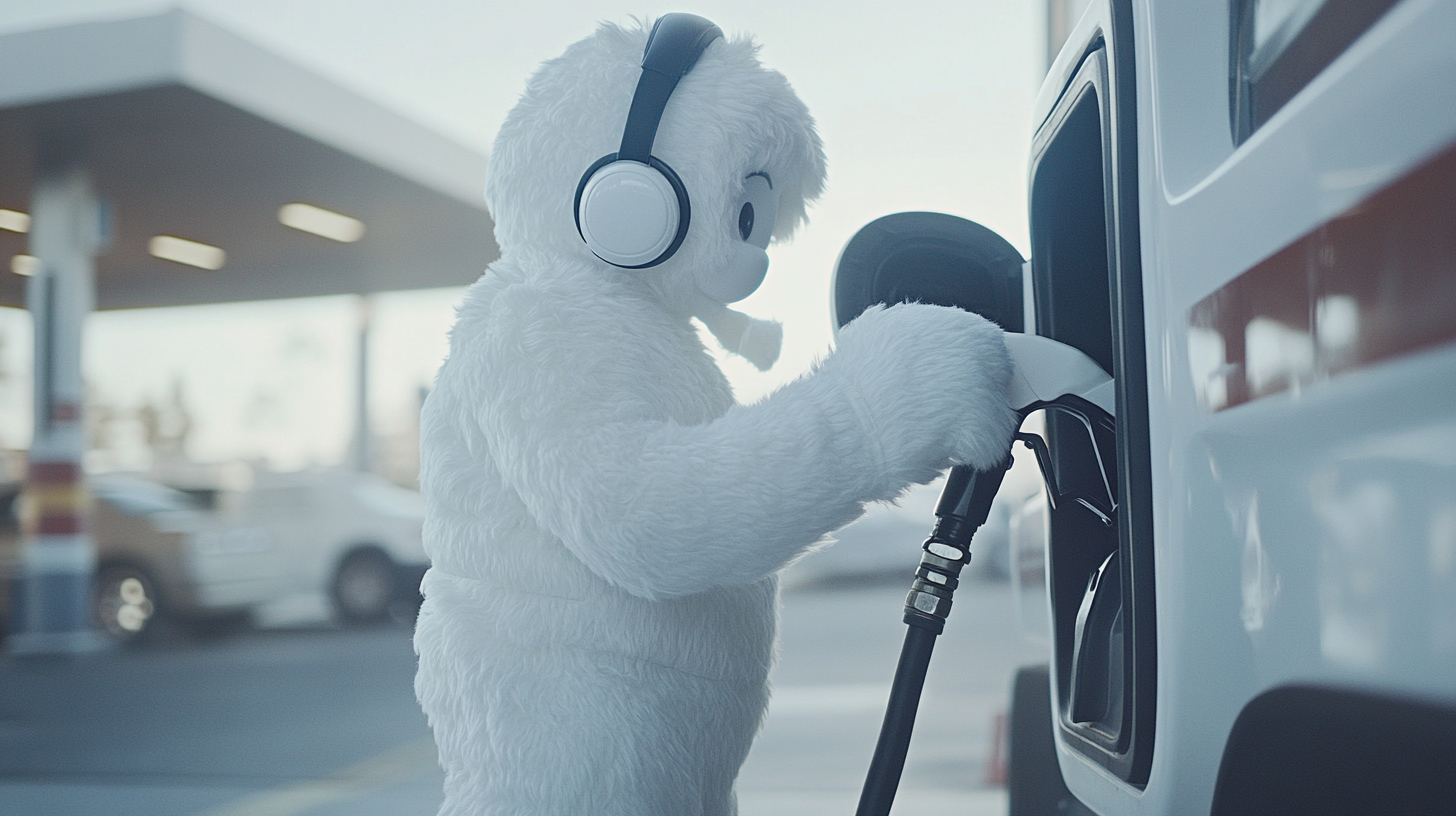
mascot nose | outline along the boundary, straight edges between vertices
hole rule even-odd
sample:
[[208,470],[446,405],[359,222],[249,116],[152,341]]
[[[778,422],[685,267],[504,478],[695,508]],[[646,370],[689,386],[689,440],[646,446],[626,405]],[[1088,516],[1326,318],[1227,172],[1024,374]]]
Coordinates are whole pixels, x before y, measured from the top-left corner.
[[745,243],[735,243],[733,254],[727,263],[718,269],[700,269],[695,272],[695,282],[702,292],[719,303],[732,303],[746,298],[760,286],[766,275],[769,262],[766,252],[761,248]]

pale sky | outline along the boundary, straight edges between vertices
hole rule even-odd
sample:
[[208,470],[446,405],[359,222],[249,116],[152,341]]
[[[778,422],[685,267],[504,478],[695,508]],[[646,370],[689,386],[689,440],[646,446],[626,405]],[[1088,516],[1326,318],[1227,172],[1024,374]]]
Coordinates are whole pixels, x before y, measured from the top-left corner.
[[[794,243],[769,249],[772,262],[764,287],[735,308],[785,323],[785,349],[779,364],[762,375],[737,358],[723,361],[741,401],[753,401],[797,376],[830,348],[829,283],[837,253],[860,225],[901,210],[937,210],[968,217],[997,231],[1027,253],[1026,170],[1032,101],[1044,73],[1044,0],[903,0],[894,3],[689,0],[674,3],[567,0],[508,3],[450,0],[187,0],[186,7],[484,153],[534,67],[592,31],[596,23],[686,10],[708,17],[730,32],[751,32],[761,45],[764,64],[783,72],[817,118],[829,161],[829,186]],[[85,349],[88,384],[122,411],[165,398],[179,379],[198,423],[190,453],[203,461],[264,456],[281,468],[341,461],[352,430],[355,301],[348,297],[97,314],[89,322]],[[460,289],[382,295],[376,302],[371,401],[377,431],[387,431],[409,421],[420,386],[428,384],[445,351],[445,336]],[[0,308],[0,448],[23,446],[28,438],[29,320],[20,312]],[[134,0],[0,0],[0,32],[144,13],[177,4]]]

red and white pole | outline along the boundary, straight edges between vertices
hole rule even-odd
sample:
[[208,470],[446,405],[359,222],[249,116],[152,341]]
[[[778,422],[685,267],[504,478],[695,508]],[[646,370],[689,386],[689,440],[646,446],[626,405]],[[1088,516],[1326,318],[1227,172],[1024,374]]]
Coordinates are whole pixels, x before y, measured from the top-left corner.
[[94,255],[101,246],[105,231],[102,211],[83,171],[70,168],[39,174],[33,191],[30,251],[41,263],[28,283],[27,304],[33,318],[35,337],[35,424],[22,507],[23,535],[21,558],[12,595],[12,628],[6,645],[12,654],[65,654],[95,650],[103,642],[93,630],[91,618],[91,585],[97,550],[87,528],[88,497],[81,468],[85,445],[81,348],[83,324],[94,305]]

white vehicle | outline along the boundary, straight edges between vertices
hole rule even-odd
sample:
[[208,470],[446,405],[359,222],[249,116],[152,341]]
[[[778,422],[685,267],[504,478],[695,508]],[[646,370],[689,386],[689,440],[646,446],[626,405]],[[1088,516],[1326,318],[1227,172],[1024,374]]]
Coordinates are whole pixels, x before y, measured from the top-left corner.
[[280,581],[268,617],[307,619],[333,614],[346,624],[379,621],[393,614],[412,614],[419,601],[419,583],[428,565],[420,536],[424,513],[423,496],[375,475],[344,469],[322,469],[289,473],[259,473],[250,489],[223,496],[219,512],[233,523],[257,526],[267,531],[274,545],[274,557]]
[[[936,266],[934,241],[858,274],[836,277],[836,317],[842,324],[869,303],[912,298],[961,306],[1080,349],[1116,378],[1116,434],[1097,443],[1116,464],[1111,524],[1072,501],[1016,514],[1016,540],[1041,539],[1042,563],[1016,562],[1018,580],[1040,579],[1041,636],[1050,644],[1048,665],[1018,675],[1011,706],[1010,811],[1013,816],[1065,813],[1127,814],[1456,813],[1456,4],[1446,0],[1243,0],[1197,3],[1094,0],[1051,68],[1038,100],[1029,174],[1032,255],[1016,298],[1014,268],[984,246],[961,248],[970,261]],[[1045,417],[1051,462],[1062,485],[1098,482],[1094,445],[1073,417]]]
[[[258,475],[249,489],[231,491],[206,489],[178,490],[130,474],[105,474],[89,479],[95,499],[92,527],[98,550],[94,592],[94,620],[99,631],[117,643],[141,639],[154,632],[161,617],[201,632],[226,628],[251,616],[265,623],[316,623],[333,618],[345,623],[367,623],[411,616],[418,607],[420,581],[428,565],[422,546],[423,498],[418,492],[399,487],[375,475],[337,469]],[[19,519],[11,507],[16,490],[0,491],[0,600],[6,600],[19,545]]]

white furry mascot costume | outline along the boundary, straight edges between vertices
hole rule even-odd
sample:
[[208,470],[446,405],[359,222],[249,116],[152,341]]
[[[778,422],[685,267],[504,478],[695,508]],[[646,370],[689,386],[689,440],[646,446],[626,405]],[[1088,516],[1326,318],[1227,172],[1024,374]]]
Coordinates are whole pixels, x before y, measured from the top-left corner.
[[[433,729],[446,775],[443,814],[546,816],[724,816],[736,812],[733,783],[766,708],[776,620],[777,571],[828,533],[858,517],[867,501],[888,500],[954,461],[986,468],[1003,459],[1017,418],[1004,398],[1011,367],[999,328],[965,311],[919,304],[872,309],[841,331],[836,349],[814,371],[754,405],[739,405],[690,321],[699,316],[728,347],[765,366],[778,354],[775,327],[728,310],[723,303],[746,296],[764,275],[768,235],[786,239],[823,186],[824,160],[812,119],[783,76],[760,66],[750,39],[725,39],[702,18],[669,14],[670,24],[707,26],[680,81],[659,100],[660,126],[646,140],[654,160],[675,170],[691,202],[676,249],[654,265],[609,262],[616,228],[633,237],[637,215],[580,225],[591,206],[582,171],[619,146],[641,76],[649,31],[605,25],[538,70],[495,141],[486,188],[502,256],[468,292],[451,335],[451,351],[424,410],[421,483],[429,504],[424,540],[432,561],[414,641],[420,661],[415,690]],[[599,254],[582,239],[607,232]]]

